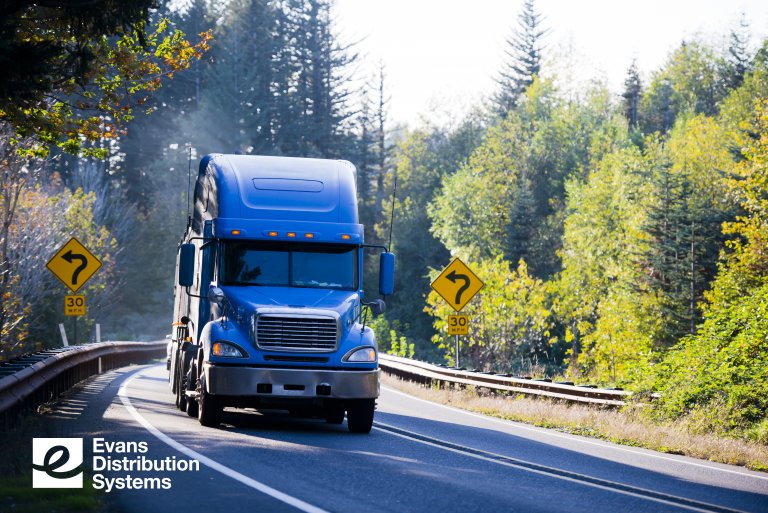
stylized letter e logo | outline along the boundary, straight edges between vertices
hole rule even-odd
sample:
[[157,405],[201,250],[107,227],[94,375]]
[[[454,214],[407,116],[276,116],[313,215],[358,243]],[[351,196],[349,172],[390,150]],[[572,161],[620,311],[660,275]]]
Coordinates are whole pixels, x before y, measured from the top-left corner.
[[83,440],[79,438],[33,438],[33,488],[83,488]]

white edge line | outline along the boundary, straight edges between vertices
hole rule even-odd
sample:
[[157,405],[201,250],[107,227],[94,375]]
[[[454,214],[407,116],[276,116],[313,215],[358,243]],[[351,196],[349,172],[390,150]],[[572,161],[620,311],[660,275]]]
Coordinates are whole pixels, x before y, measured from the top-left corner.
[[[449,447],[408,435],[387,430],[388,424],[377,422],[381,427],[373,427],[381,432],[440,449],[456,453],[463,456],[477,459],[545,476],[549,478],[554,478],[607,491],[680,508],[703,513],[710,513],[712,509],[703,509],[706,505],[702,502],[700,507],[674,501],[675,496],[670,496],[670,500],[650,495],[644,495],[641,488],[616,482],[615,485],[636,488],[637,492],[592,482],[585,479],[581,480],[576,478],[529,467],[511,462],[499,460],[494,458],[462,450],[458,448]],[[500,458],[507,458],[497,453],[486,452],[491,456],[496,456]],[[608,483],[613,481],[601,480]],[[444,442],[438,438],[434,440]]]
[[529,426],[517,421],[506,420],[484,415],[424,399],[398,390],[382,384],[382,389],[398,394],[435,406],[481,419],[497,423],[514,428],[591,445],[618,450],[640,456],[645,456],[703,468],[711,470],[729,473],[744,477],[757,479],[768,480],[768,476],[763,476],[749,469],[735,470],[713,465],[709,465],[685,459],[666,456],[649,449],[642,451],[635,450],[616,444],[604,441],[594,441],[573,435],[569,435],[543,428]]
[[121,385],[118,395],[126,409],[136,421],[157,438],[172,448],[191,458],[198,460],[202,464],[222,474],[271,497],[307,513],[328,513],[327,511],[280,491],[240,473],[205,456],[182,444],[159,430],[137,411],[131,402],[128,393],[128,388],[131,382],[139,376],[146,368],[138,370]]

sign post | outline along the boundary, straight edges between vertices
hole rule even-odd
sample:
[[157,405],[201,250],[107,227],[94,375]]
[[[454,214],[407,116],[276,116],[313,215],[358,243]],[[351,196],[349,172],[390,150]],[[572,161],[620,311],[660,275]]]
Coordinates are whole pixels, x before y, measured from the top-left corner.
[[73,295],[66,295],[64,299],[64,316],[73,316],[74,336],[74,344],[77,345],[77,317],[86,314],[86,303],[84,295],[74,295],[102,266],[102,262],[74,237],[73,237],[57,251],[55,255],[47,262],[46,267],[66,286],[72,291]]
[[[458,314],[466,305],[485,285],[459,258],[455,258],[431,284],[432,289],[436,291]],[[448,333],[455,336],[456,354],[456,367],[459,368],[459,335],[468,335],[469,318],[465,315],[451,315],[448,319]]]

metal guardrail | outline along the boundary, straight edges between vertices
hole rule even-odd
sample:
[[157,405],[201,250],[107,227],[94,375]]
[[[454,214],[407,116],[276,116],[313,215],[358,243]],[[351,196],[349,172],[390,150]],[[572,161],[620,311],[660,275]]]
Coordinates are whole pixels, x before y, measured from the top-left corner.
[[16,423],[20,415],[56,398],[79,382],[93,375],[133,363],[140,363],[166,355],[166,342],[107,342],[45,350],[16,358],[0,365],[0,412],[3,427],[8,428]]
[[625,405],[625,401],[631,394],[625,391],[616,389],[602,389],[591,386],[581,386],[563,383],[553,383],[546,380],[525,379],[495,374],[469,371],[445,367],[391,355],[379,354],[379,367],[384,371],[406,380],[425,384],[442,383],[450,383],[462,386],[471,386],[512,393],[529,395],[573,402],[586,403],[608,407],[620,407]]

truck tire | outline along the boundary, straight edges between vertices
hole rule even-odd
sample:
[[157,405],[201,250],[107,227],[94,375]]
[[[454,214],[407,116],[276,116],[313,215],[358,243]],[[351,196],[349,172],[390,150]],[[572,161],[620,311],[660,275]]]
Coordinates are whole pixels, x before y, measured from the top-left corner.
[[186,388],[186,378],[183,374],[183,365],[177,366],[175,390],[176,390],[176,399],[175,403],[177,407],[180,411],[186,411],[187,404],[187,400],[185,392]]
[[347,407],[347,422],[349,431],[353,433],[368,434],[371,430],[373,422],[375,407],[375,399],[363,399],[361,400],[350,401]]
[[185,410],[188,416],[194,418],[198,417],[198,403],[195,397],[190,398],[186,393],[187,392],[196,390],[195,386],[197,382],[197,368],[196,361],[193,360],[190,364],[190,368],[183,381],[184,385],[184,391],[186,399],[186,406]]
[[196,418],[199,416],[199,404],[196,398],[187,398],[186,412],[189,417]]
[[217,427],[220,425],[223,411],[223,405],[220,399],[214,395],[210,394],[206,391],[204,378],[202,375],[198,380],[197,393],[198,397],[197,401],[198,407],[198,419],[201,425],[208,427]]

